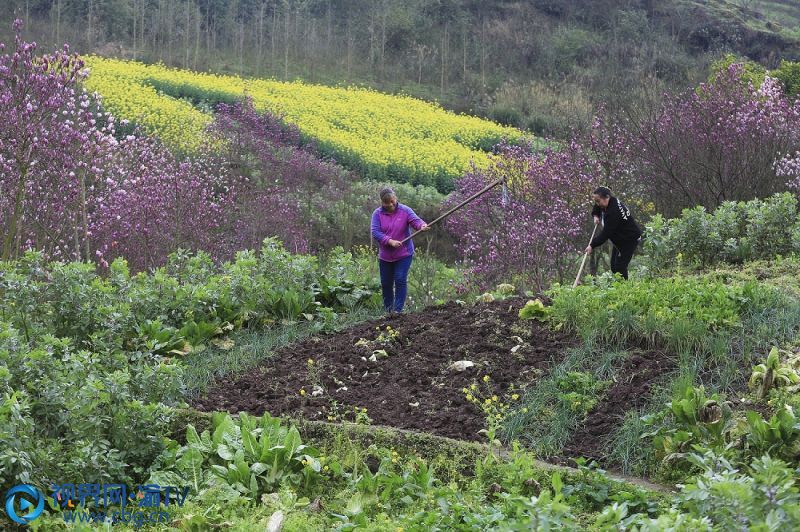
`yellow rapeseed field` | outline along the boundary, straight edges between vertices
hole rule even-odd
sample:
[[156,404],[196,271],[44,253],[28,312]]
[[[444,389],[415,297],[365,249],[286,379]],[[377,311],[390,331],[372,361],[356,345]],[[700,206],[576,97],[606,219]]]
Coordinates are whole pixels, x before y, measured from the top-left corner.
[[86,62],[90,69],[90,74],[85,83],[87,90],[100,93],[105,108],[113,113],[116,117],[134,122],[140,126],[147,132],[156,135],[167,145],[190,152],[198,149],[204,136],[204,131],[212,121],[211,116],[196,109],[188,102],[158,93],[155,89],[144,82],[146,75],[146,67],[138,63],[111,61],[91,56]]
[[195,149],[201,144],[205,128],[213,117],[193,107],[189,101],[230,102],[248,94],[257,109],[280,114],[285,120],[298,126],[305,140],[313,142],[320,151],[369,178],[434,185],[441,189],[450,189],[453,180],[469,169],[472,161],[480,167],[488,162],[486,151],[503,138],[516,142],[524,136],[521,131],[475,117],[452,113],[435,104],[410,97],[389,95],[362,88],[336,88],[309,84],[199,73],[133,62],[91,56],[85,59],[91,73],[86,83],[88,89],[101,94],[106,107],[118,116],[135,122],[164,140],[167,144],[187,150]]

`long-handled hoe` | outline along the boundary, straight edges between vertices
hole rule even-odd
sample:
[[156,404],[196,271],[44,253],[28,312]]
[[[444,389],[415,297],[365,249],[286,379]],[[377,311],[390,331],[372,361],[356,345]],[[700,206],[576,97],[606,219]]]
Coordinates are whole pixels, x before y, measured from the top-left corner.
[[[490,184],[438,217],[427,225],[430,227],[479,197],[500,184],[504,184],[503,202],[505,202],[507,195],[505,188],[505,184],[503,179],[498,179]],[[578,285],[589,253],[584,253],[580,268],[573,284],[573,288]],[[416,231],[409,236],[401,240],[401,245],[421,232],[422,231]],[[589,242],[589,245],[594,238],[597,227],[595,223]]]
[[[506,197],[504,179],[498,179],[498,180],[490,184],[446,212],[427,224],[429,227],[440,221],[456,211],[502,183],[504,184],[504,192],[503,197],[504,203]],[[400,241],[402,245],[422,231],[417,231]]]
[[[582,274],[588,254],[589,253],[585,252],[577,275],[573,285],[573,288],[577,287],[580,281],[580,278]],[[592,234],[589,241],[589,246],[594,238],[594,237],[598,224],[595,224]]]

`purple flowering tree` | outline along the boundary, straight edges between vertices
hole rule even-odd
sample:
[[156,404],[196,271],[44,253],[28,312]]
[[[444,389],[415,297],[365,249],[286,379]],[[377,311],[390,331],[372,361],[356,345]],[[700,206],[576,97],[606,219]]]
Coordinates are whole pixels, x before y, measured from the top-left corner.
[[[86,75],[83,62],[66,48],[51,55],[36,55],[36,44],[24,42],[20,36],[21,22],[15,22],[15,51],[0,58],[0,259],[14,259],[27,249],[40,249],[50,258],[64,260],[94,260],[104,267],[115,257],[124,256],[135,271],[163,264],[170,253],[178,249],[205,250],[218,259],[230,257],[237,249],[259,247],[264,237],[277,235],[298,252],[307,248],[299,205],[305,189],[320,187],[333,172],[307,150],[301,149],[298,129],[286,127],[273,115],[259,115],[249,106],[231,106],[221,110],[215,131],[223,132],[229,151],[221,154],[214,143],[207,146],[203,156],[180,159],[154,139],[138,134],[115,139],[115,118],[102,110],[100,97],[87,94],[79,84]],[[256,172],[244,167],[255,158]]]
[[234,195],[229,178],[221,161],[213,157],[178,160],[167,148],[148,137],[131,135],[120,141],[114,156],[107,167],[107,176],[101,189],[96,193],[91,225],[97,248],[96,255],[102,266],[117,256],[124,256],[135,271],[162,265],[170,254],[178,249],[204,250],[216,257],[229,256],[235,246],[226,236]]
[[466,263],[471,269],[474,281],[483,289],[499,282],[512,281],[541,291],[552,280],[564,280],[572,270],[578,250],[588,241],[589,195],[602,169],[576,141],[558,151],[548,150],[536,154],[526,147],[502,145],[489,168],[483,171],[474,170],[457,182],[457,190],[450,202],[455,202],[474,193],[491,181],[502,178],[507,181],[507,195],[498,187],[454,214],[448,220],[448,228],[460,237],[460,246]]
[[789,188],[794,190],[798,193],[800,193],[800,151],[798,151],[793,154],[790,154],[777,161],[775,165],[776,174],[780,177],[787,179],[786,186]]
[[13,23],[16,34],[14,52],[0,56],[0,227],[3,227],[0,259],[6,260],[17,257],[24,248],[35,247],[42,249],[56,259],[88,259],[91,253],[90,211],[92,194],[103,172],[102,165],[114,148],[113,121],[109,116],[95,113],[96,101],[79,88],[78,83],[85,74],[82,61],[65,47],[53,54],[36,56],[36,43],[26,43],[20,38],[21,21]]
[[774,163],[800,148],[800,101],[789,101],[777,81],[768,76],[761,87],[755,87],[745,78],[742,65],[733,63],[710,82],[679,95],[667,95],[662,106],[645,118],[627,121],[616,128],[627,147],[631,147],[632,164],[639,182],[643,184],[661,211],[667,214],[678,214],[682,208],[698,205],[714,208],[725,200],[744,200],[767,196],[785,189],[789,162],[780,167]]

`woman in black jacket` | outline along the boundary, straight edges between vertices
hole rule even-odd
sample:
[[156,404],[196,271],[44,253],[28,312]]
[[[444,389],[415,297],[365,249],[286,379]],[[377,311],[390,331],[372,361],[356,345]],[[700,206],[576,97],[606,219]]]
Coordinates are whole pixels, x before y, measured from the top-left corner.
[[611,191],[606,187],[598,187],[593,194],[595,205],[592,211],[595,224],[599,224],[602,217],[603,229],[600,234],[595,237],[585,251],[590,254],[593,249],[603,244],[606,240],[610,240],[613,246],[611,257],[611,272],[620,273],[624,279],[628,279],[628,266],[642,234],[641,230],[636,223],[629,209],[617,198],[611,195]]

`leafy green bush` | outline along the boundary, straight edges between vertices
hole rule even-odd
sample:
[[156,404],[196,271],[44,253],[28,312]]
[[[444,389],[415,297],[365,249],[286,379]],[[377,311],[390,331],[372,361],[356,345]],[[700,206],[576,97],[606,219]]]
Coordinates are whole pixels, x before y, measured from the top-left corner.
[[758,389],[758,395],[760,399],[765,399],[768,395],[771,389],[794,384],[800,381],[800,377],[791,365],[780,363],[780,350],[776,347],[772,347],[764,363],[759,364],[754,368],[749,381],[749,385],[753,387],[759,384]]
[[733,414],[729,405],[717,394],[707,397],[704,388],[700,387],[687,387],[681,391],[667,404],[667,408],[655,414],[646,416],[643,420],[645,425],[657,427],[655,431],[643,434],[642,439],[651,439],[656,451],[656,458],[664,462],[665,470],[674,475],[682,475],[687,470],[689,454],[699,448],[707,448],[721,453],[731,441],[731,431],[734,426]]
[[703,387],[687,387],[678,390],[672,401],[667,404],[664,410],[642,417],[644,425],[656,429],[642,434],[641,439],[651,440],[656,452],[656,459],[663,461],[661,475],[676,479],[686,474],[694,463],[691,458],[693,453],[710,451],[738,463],[744,464],[757,457],[766,454],[775,458],[783,458],[793,461],[799,457],[800,424],[791,406],[786,403],[777,409],[777,413],[767,418],[755,411],[734,413],[730,404],[717,394],[707,396]]
[[279,418],[274,418],[266,414],[258,419],[242,412],[236,422],[227,413],[214,413],[211,428],[199,434],[192,424],[187,427],[186,444],[178,449],[174,444],[161,455],[150,476],[150,483],[178,486],[189,485],[193,494],[200,495],[210,489],[224,492],[226,499],[245,498],[252,501],[258,501],[261,495],[274,492],[281,486],[308,489],[310,484],[316,480],[321,469],[318,451],[303,444],[295,426],[285,427]]
[[669,269],[677,263],[706,267],[720,262],[739,263],[751,260],[800,253],[800,213],[797,196],[788,192],[761,199],[757,199],[746,202],[724,202],[713,213],[709,213],[701,206],[684,210],[680,218],[666,220],[660,215],[654,216],[647,226],[644,248],[652,264],[657,268]]
[[349,280],[347,275],[353,273],[352,261],[334,261],[335,271],[321,267],[315,257],[290,254],[274,239],[267,239],[259,252],[241,251],[234,261],[215,266],[206,253],[189,254],[180,250],[171,256],[168,264],[151,272],[131,276],[124,260],[118,259],[112,264],[107,277],[101,277],[92,265],[83,263],[44,263],[40,254],[31,252],[17,262],[0,264],[0,319],[8,321],[29,341],[44,334],[70,338],[80,347],[96,351],[145,349],[162,354],[182,349],[181,338],[192,344],[205,342],[216,334],[246,325],[253,326],[268,324],[277,319],[293,320],[310,319],[325,306],[341,311],[371,302],[374,290]]
[[0,490],[21,481],[46,484],[67,479],[76,482],[117,482],[138,479],[163,448],[163,436],[167,434],[171,417],[167,404],[176,404],[180,399],[179,375],[174,365],[146,358],[130,358],[123,353],[113,352],[100,355],[77,348],[71,340],[44,335],[28,344],[8,322],[0,322],[0,367],[6,369],[0,385],[0,441],[4,444],[0,453]]
[[767,72],[765,68],[760,63],[741,57],[737,57],[735,54],[727,53],[711,65],[711,73],[709,76],[709,82],[714,82],[720,75],[724,75],[731,65],[736,64],[742,65],[743,69],[743,79],[753,84],[754,87],[760,87],[764,82]]
[[746,415],[748,428],[746,436],[747,440],[748,450],[752,455],[766,454],[775,457],[795,458],[798,454],[796,445],[800,440],[800,424],[791,407],[786,405],[768,420],[763,419],[759,413],[749,410]]
[[[170,407],[184,403],[184,367],[179,360],[191,348],[198,350],[217,336],[241,327],[262,327],[280,320],[313,320],[322,328],[331,322],[333,313],[369,303],[374,293],[363,285],[348,281],[348,262],[342,259],[334,271],[321,267],[314,257],[289,254],[275,239],[267,239],[259,252],[241,252],[232,263],[214,264],[207,254],[174,253],[164,267],[132,277],[124,260],[116,260],[102,277],[90,263],[44,263],[41,254],[30,252],[16,262],[0,262],[0,482],[0,491],[17,482],[48,482],[66,479],[76,482],[140,482],[154,460],[162,451],[171,416]],[[34,471],[44,472],[44,477],[31,478]]]
[[574,371],[570,371],[563,376],[557,379],[557,386],[559,390],[558,399],[568,411],[582,418],[597,404],[601,392],[608,386],[609,382],[599,381],[590,373]]
[[608,507],[596,518],[595,529],[604,531],[619,530],[660,531],[767,530],[782,528],[794,529],[800,526],[800,492],[798,488],[796,472],[784,462],[765,456],[752,460],[745,468],[736,468],[724,458],[711,452],[691,454],[689,459],[701,472],[682,486],[672,509],[655,518],[642,513],[629,515],[627,503],[615,504]]
[[753,460],[745,472],[736,468],[723,458],[710,453],[692,456],[693,463],[704,472],[684,486],[680,498],[680,508],[694,516],[705,516],[711,521],[715,529],[721,530],[742,529],[758,529],[765,530],[779,526],[788,529],[794,529],[800,526],[800,490],[798,490],[796,473],[784,462],[766,456]]
[[796,97],[800,95],[800,62],[795,62],[782,60],[778,68],[774,70],[770,71],[770,75],[780,80],[787,95],[791,97]]
[[34,466],[45,459],[36,451],[42,447],[34,441],[34,422],[30,415],[30,404],[26,395],[21,392],[10,391],[9,386],[3,385],[3,392],[0,396],[0,489],[4,490],[17,483],[31,483]]

